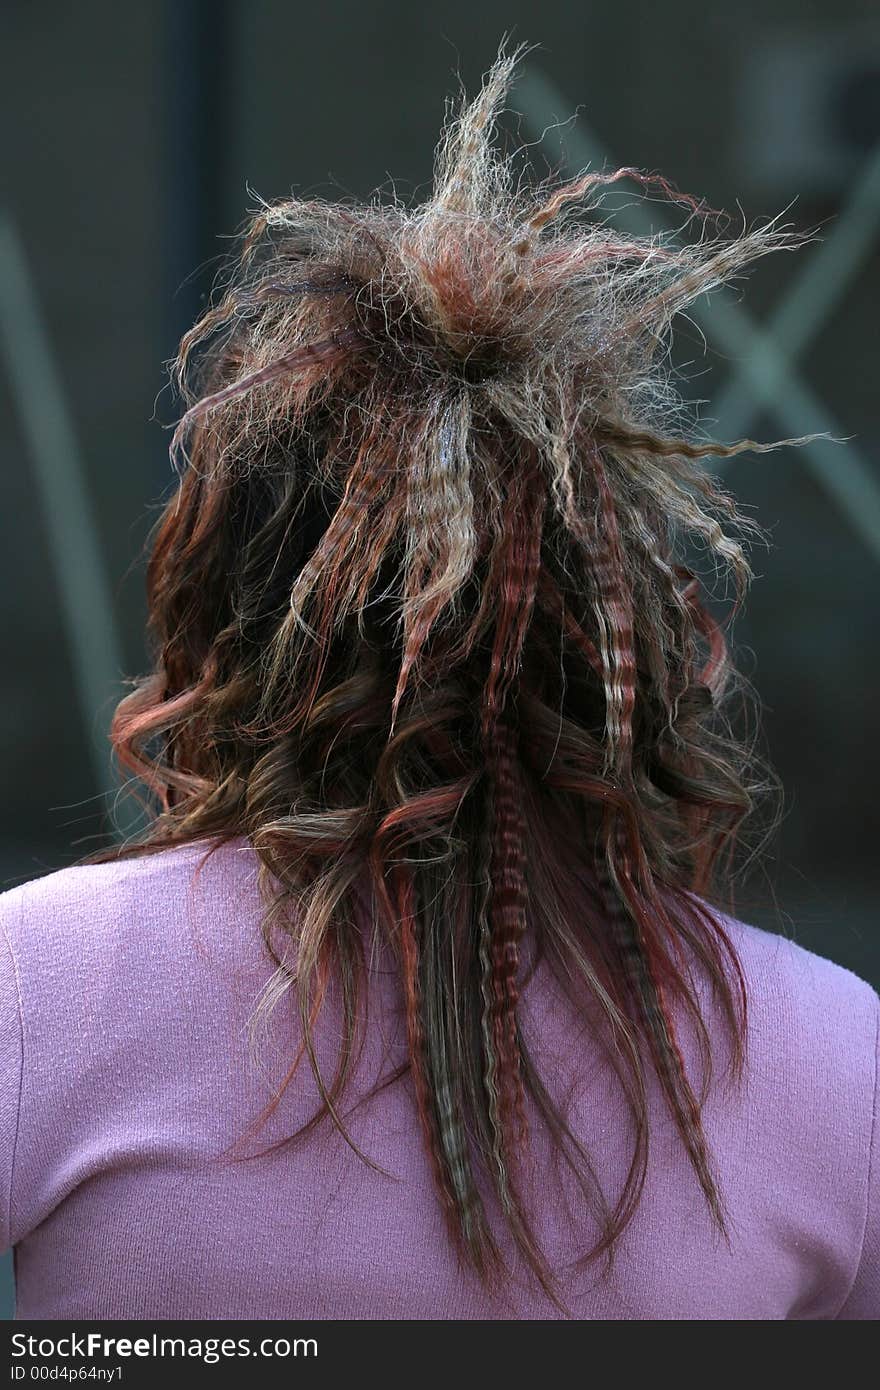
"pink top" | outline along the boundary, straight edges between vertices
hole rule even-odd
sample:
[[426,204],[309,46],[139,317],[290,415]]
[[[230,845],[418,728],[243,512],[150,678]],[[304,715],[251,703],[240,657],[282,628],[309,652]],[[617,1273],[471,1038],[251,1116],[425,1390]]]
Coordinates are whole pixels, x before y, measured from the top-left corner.
[[[351,1136],[387,1173],[366,1166],[327,1124],[269,1156],[233,1164],[221,1155],[263,1107],[297,1043],[291,999],[274,1014],[260,1068],[249,1053],[246,1025],[258,991],[273,972],[258,931],[256,857],[243,839],[215,854],[192,885],[204,843],[120,863],[66,868],[0,893],[0,1248],[15,1247],[18,1319],[534,1319],[560,1316],[516,1269],[504,1296],[491,1301],[450,1252],[421,1139],[408,1074],[353,1111],[357,1094],[406,1058],[397,976],[380,954],[371,983],[368,1041],[347,1107]],[[567,1277],[565,1295],[578,1319],[869,1319],[880,1315],[880,1167],[875,1113],[879,995],[856,975],[784,939],[728,919],[749,983],[753,1034],[747,1088],[714,1090],[704,1120],[731,1217],[732,1248],[720,1239],[653,1080],[647,1189],[608,1279],[596,1264]],[[525,1026],[543,1074],[571,1098],[572,1112],[608,1195],[616,1198],[632,1146],[627,1112],[608,1065],[541,967],[524,995]],[[539,1131],[535,1137],[534,1200],[546,1248],[558,1263],[570,1262],[592,1242],[593,1230],[566,1178],[556,1180]],[[316,1092],[306,1062],[261,1136],[260,1148],[290,1132],[314,1110]],[[329,1010],[318,1030],[327,1065],[335,1058],[334,1019]],[[689,1067],[696,1065],[695,1041],[686,1031],[681,1039]]]

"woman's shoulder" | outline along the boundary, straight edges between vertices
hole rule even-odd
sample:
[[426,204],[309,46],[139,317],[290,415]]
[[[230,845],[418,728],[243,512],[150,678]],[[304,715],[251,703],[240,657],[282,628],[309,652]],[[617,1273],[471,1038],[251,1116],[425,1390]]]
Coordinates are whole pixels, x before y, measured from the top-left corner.
[[738,954],[747,985],[749,1011],[747,1108],[740,1115],[749,1170],[770,1175],[771,1201],[784,1204],[789,1224],[797,1211],[804,1242],[828,1260],[838,1246],[847,1250],[844,1267],[849,1291],[833,1316],[847,1319],[876,1317],[880,1299],[880,1087],[880,994],[858,974],[789,938],[725,916],[721,922]]
[[238,843],[222,846],[218,854],[205,858],[211,842],[194,841],[149,853],[98,862],[73,863],[0,890],[0,930],[14,959],[26,966],[60,969],[66,964],[97,971],[103,963],[119,966],[126,958],[143,957],[154,963],[174,956],[189,937],[185,924],[206,931],[226,906],[233,921],[241,921],[240,904],[257,902],[256,874],[252,856],[246,859],[236,853]]
[[872,985],[850,969],[798,942],[795,937],[769,931],[715,909],[715,914],[734,947],[743,970],[755,1028],[771,1026],[781,1042],[786,1035],[792,1043],[802,1044],[807,1034],[817,1042],[823,1037],[846,1037],[854,1031],[865,1031],[873,1037],[880,1014],[880,997]]
[[852,971],[784,935],[772,933],[726,915],[721,922],[738,954],[746,985],[748,1010],[747,1043],[748,1111],[763,1117],[773,1134],[796,1146],[803,1164],[811,1151],[818,1167],[831,1162],[845,1183],[848,1174],[861,1185],[870,1169],[872,1148],[878,1141],[876,1111],[878,1096],[878,1049],[880,1045],[880,996],[871,984]]

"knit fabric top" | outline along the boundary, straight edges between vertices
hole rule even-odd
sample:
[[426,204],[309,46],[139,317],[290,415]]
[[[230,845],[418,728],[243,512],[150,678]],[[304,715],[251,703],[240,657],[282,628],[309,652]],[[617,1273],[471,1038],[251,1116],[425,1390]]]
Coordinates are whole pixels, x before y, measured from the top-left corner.
[[[256,854],[243,837],[218,851],[196,875],[207,842],[113,863],[67,867],[0,893],[0,1250],[14,1246],[17,1319],[548,1319],[561,1317],[515,1257],[500,1220],[495,1223],[511,1269],[503,1288],[490,1295],[455,1255],[435,1193],[408,1070],[402,990],[393,960],[380,948],[371,959],[364,1047],[341,1113],[365,1163],[326,1118],[295,1144],[280,1143],[314,1112],[319,1096],[306,1058],[263,1125],[249,1130],[288,1074],[300,1037],[293,995],[286,995],[259,1039],[248,1034],[248,1019],[274,967],[261,938]],[[649,1157],[643,1198],[621,1239],[613,1267],[577,1261],[597,1240],[589,1202],[535,1123],[524,1194],[572,1315],[580,1319],[871,1319],[880,1315],[880,1131],[876,1120],[879,995],[855,974],[779,936],[724,917],[746,974],[750,1019],[746,1081],[726,1079],[720,1041],[717,1079],[703,1108],[704,1126],[728,1216],[729,1244],[717,1230],[653,1073],[648,1073]],[[536,1064],[589,1152],[605,1196],[616,1203],[633,1153],[634,1125],[613,1066],[543,963],[522,993],[523,1026]],[[332,992],[315,1035],[324,1072],[332,1077],[340,1037],[338,1003]],[[695,976],[712,1037],[724,1037],[710,987]],[[697,1038],[682,1025],[681,1044],[690,1077],[700,1077]],[[399,1076],[370,1096],[378,1078]]]

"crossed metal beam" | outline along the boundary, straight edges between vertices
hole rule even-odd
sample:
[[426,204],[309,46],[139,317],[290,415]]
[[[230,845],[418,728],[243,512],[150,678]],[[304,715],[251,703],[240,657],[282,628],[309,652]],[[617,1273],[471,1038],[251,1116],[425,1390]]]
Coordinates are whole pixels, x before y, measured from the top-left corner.
[[[766,328],[758,325],[725,286],[714,292],[711,308],[692,304],[687,312],[736,360],[731,379],[717,403],[719,434],[723,439],[745,434],[758,410],[766,407],[779,419],[789,437],[822,432],[841,434],[830,410],[822,405],[794,370],[795,363],[862,266],[875,242],[880,222],[880,146],[869,159],[851,197],[827,239],[811,255],[795,284],[787,290]],[[876,557],[880,560],[880,487],[867,460],[852,442],[832,439],[815,439],[801,446],[814,473]],[[541,139],[548,129],[559,124],[559,111],[569,107],[556,86],[533,65],[523,70],[517,85],[520,108],[533,133]],[[619,193],[606,195],[617,217],[635,233],[650,234],[662,219]],[[569,134],[570,149],[580,167],[604,165],[610,158],[595,134],[580,123]],[[713,460],[713,471],[720,472],[719,461]]]

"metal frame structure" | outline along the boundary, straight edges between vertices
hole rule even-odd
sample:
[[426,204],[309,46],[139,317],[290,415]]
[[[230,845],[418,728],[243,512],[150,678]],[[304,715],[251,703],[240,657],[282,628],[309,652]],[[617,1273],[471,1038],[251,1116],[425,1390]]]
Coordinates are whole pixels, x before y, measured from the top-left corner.
[[[737,365],[717,404],[719,434],[728,437],[745,435],[758,409],[771,410],[791,437],[825,433],[836,437],[839,432],[831,410],[820,403],[795,368],[797,360],[860,269],[876,241],[880,224],[880,147],[871,156],[833,230],[809,259],[766,326],[759,326],[725,286],[714,292],[711,308],[693,304],[688,313]],[[802,445],[809,467],[871,552],[880,560],[880,485],[866,459],[852,441],[824,437]],[[568,106],[553,83],[533,65],[525,70],[518,86],[519,104],[528,125],[539,139],[560,122],[558,112]],[[609,156],[596,135],[581,120],[569,137],[573,154],[581,168],[609,164]],[[639,203],[612,194],[607,197],[621,223],[634,233],[649,234],[662,219]]]

